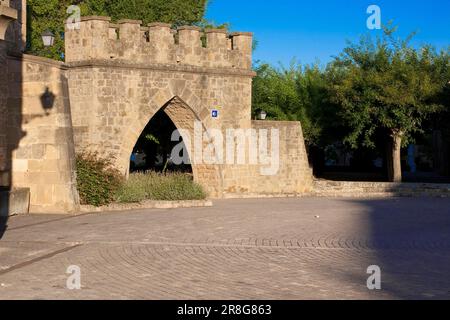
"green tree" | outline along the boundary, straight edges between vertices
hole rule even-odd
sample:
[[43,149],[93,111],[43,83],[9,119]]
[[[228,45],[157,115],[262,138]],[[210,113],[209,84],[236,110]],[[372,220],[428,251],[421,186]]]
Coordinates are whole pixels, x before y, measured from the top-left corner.
[[[318,64],[303,66],[294,62],[287,68],[283,67],[275,68],[267,64],[256,65],[256,69],[257,75],[253,82],[253,116],[256,118],[261,110],[266,111],[269,119],[277,120],[300,121],[306,141],[309,146],[320,146],[329,142],[331,136],[328,134],[332,128],[336,129],[337,121],[337,110],[335,105],[331,103],[328,97],[328,89],[327,80],[323,71]],[[333,139],[337,139],[334,134]]]
[[[80,6],[82,15],[92,15],[111,16],[113,20],[119,20],[124,18],[142,20],[146,24],[152,22],[161,22],[170,23],[176,25],[192,25],[202,23],[207,3],[207,0],[130,0],[126,1],[122,0],[84,0],[80,1],[66,0],[28,0],[28,29],[27,52],[37,55],[59,60],[63,60],[64,48],[64,24],[69,15],[65,12],[69,6],[74,4]],[[41,34],[47,30],[52,31],[55,35],[55,44],[49,48],[45,48],[42,43]]]
[[419,50],[412,48],[409,43],[411,36],[405,40],[394,38],[395,28],[386,27],[382,36],[373,41],[369,36],[361,38],[360,42],[356,44],[350,44],[343,52],[328,68],[328,76],[330,84],[330,96],[333,101],[340,105],[343,118],[352,130],[345,140],[354,148],[360,145],[368,147],[375,147],[374,139],[375,133],[381,130],[385,132],[390,143],[387,153],[389,181],[402,182],[401,159],[401,147],[407,144],[414,134],[420,131],[422,123],[432,114],[442,109],[442,104],[436,97],[446,83],[436,78],[433,72],[435,56],[433,51],[428,47],[423,47]]

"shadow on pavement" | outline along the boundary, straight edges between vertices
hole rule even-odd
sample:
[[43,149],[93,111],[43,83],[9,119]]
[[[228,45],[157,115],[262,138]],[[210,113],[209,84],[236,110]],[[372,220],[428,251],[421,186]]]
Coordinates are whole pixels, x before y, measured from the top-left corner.
[[381,268],[382,290],[386,290],[391,294],[401,299],[450,299],[450,233],[450,198],[433,198],[406,198],[386,200],[354,200],[369,209],[367,225],[369,232],[363,245],[373,253],[372,257],[373,261],[367,261],[372,265],[376,265]]
[[0,187],[0,241],[6,231],[9,214],[9,198],[8,194],[9,192],[7,188],[4,188]]
[[8,218],[7,216],[0,216],[0,240],[2,239],[5,232],[7,228],[7,224]]

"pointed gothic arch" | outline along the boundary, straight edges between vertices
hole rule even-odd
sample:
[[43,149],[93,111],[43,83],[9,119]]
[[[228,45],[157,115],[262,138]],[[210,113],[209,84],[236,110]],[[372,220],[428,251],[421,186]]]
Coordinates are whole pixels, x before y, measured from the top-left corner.
[[[197,113],[179,96],[174,96],[159,108],[150,108],[148,115],[144,116],[141,114],[130,127],[129,132],[123,136],[121,151],[117,161],[123,172],[127,175],[129,171],[129,159],[133,149],[142,133],[151,120],[159,111],[163,111],[170,119],[178,130],[184,141],[191,140],[191,148],[187,148],[193,175],[195,181],[199,183],[213,196],[220,195],[223,184],[223,179],[221,175],[221,171],[219,165],[210,165],[195,161],[195,157],[192,153],[193,145],[195,123],[200,124],[202,131],[202,136],[208,137],[208,133],[204,124]],[[187,132],[189,137],[185,136]]]

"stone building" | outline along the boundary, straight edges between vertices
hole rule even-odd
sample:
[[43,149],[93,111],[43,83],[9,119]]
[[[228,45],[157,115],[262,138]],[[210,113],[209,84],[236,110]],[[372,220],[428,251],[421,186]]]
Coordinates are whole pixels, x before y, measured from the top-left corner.
[[[312,184],[312,173],[308,164],[300,122],[255,121],[251,119],[251,83],[255,74],[252,70],[252,33],[229,33],[225,30],[207,30],[203,33],[197,27],[185,26],[174,30],[168,24],[153,23],[143,27],[141,21],[123,20],[113,23],[106,17],[83,17],[78,25],[67,25],[65,34],[66,50],[64,63],[20,53],[23,48],[24,27],[21,6],[2,0],[0,8],[0,162],[1,184],[5,189],[27,188],[30,192],[30,211],[52,213],[77,211],[79,206],[73,155],[78,152],[93,151],[113,159],[115,167],[127,176],[131,152],[139,136],[154,114],[162,110],[170,117],[185,141],[196,140],[196,127],[201,128],[201,150],[207,150],[209,145],[226,147],[226,142],[216,138],[218,131],[238,146],[243,132],[247,134],[243,161],[236,160],[236,155],[224,156],[214,150],[214,161],[204,161],[193,154],[189,154],[195,180],[202,184],[213,198],[249,196],[260,194],[291,194],[309,192]],[[262,174],[270,163],[261,161],[250,162],[252,151],[249,134],[268,133],[267,148],[276,151],[280,163],[272,174]],[[255,159],[263,159],[261,152]]]

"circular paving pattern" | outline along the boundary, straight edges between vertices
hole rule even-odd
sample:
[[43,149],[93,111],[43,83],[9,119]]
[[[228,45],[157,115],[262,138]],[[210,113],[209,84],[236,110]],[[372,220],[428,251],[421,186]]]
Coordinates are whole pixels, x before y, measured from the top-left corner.
[[[0,298],[135,299],[409,299],[450,299],[450,244],[449,219],[442,209],[449,202],[391,203],[387,201],[376,204],[383,208],[374,218],[364,205],[347,201],[316,199],[264,201],[265,212],[261,213],[261,202],[243,201],[220,202],[214,208],[197,210],[185,209],[168,211],[134,212],[86,216],[43,223],[36,223],[11,231],[0,243],[0,258],[9,257],[6,252],[24,253],[24,262],[35,256],[40,258],[27,265],[15,268],[0,275]],[[382,272],[382,291],[367,290],[367,267],[378,264]],[[82,290],[66,290],[67,267],[73,265],[80,266]],[[426,206],[428,211],[426,224],[419,212]],[[389,205],[393,206],[398,219],[391,219],[393,212],[384,210]],[[45,248],[52,248],[49,255],[44,254]],[[320,211],[320,220],[313,217]]]

